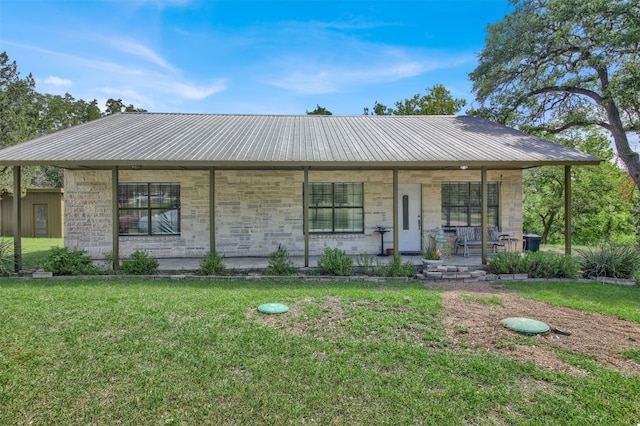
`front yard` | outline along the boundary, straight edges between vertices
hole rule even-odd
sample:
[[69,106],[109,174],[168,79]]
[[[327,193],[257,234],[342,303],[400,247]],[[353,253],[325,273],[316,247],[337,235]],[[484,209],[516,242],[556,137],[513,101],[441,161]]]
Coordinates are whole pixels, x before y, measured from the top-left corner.
[[[616,287],[593,283],[517,284],[480,294],[476,289],[425,289],[421,282],[322,282],[285,280],[259,281],[121,280],[117,278],[20,280],[0,280],[0,424],[528,424],[637,424],[640,420],[640,344],[638,287]],[[519,295],[549,303],[565,303],[616,321],[626,327],[628,340],[619,349],[619,358],[629,365],[626,369],[588,352],[549,342],[559,336],[528,338],[505,331],[488,343],[475,340],[480,331],[450,313],[449,297],[459,297],[457,304],[478,310],[484,306],[498,316],[512,309],[512,298],[522,301]],[[546,365],[535,358],[520,357],[527,347],[552,353],[561,364]],[[291,308],[286,314],[267,316],[256,311],[258,305],[269,302],[285,303]],[[592,329],[587,322],[564,340],[577,339]]]

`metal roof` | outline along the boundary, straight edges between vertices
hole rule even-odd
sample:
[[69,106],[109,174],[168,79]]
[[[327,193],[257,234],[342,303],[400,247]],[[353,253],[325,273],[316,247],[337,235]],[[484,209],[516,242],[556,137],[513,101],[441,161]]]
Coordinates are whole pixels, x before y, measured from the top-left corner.
[[433,169],[466,167],[519,168],[557,164],[574,165],[597,164],[600,159],[477,117],[465,116],[364,116],[182,114],[176,113],[122,113],[108,116],[0,150],[0,164],[7,166],[43,164],[72,168],[104,168],[116,166],[142,166],[146,168],[300,168],[382,168]]

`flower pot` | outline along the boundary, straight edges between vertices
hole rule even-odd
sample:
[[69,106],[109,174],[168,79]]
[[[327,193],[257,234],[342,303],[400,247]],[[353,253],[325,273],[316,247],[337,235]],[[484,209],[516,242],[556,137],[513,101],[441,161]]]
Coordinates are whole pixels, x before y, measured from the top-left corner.
[[388,256],[393,256],[394,254],[394,249],[392,248],[388,248],[387,247],[386,252]]

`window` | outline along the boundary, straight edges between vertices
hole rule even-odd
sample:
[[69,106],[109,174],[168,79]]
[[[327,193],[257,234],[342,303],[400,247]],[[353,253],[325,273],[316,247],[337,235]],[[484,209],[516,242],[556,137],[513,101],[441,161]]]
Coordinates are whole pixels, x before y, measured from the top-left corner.
[[[442,226],[446,228],[458,226],[481,226],[481,182],[444,182],[442,185]],[[488,190],[488,224],[498,226],[499,199],[498,182],[488,182],[487,186]]]
[[364,190],[363,183],[310,183],[309,212],[309,231],[319,233],[364,233],[364,207],[363,194]]
[[119,187],[119,235],[180,235],[180,183],[121,183]]

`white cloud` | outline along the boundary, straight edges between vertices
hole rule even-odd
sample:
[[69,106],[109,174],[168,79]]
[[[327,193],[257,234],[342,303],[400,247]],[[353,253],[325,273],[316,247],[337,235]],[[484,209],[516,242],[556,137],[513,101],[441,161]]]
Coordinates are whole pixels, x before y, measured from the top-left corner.
[[114,47],[122,52],[127,53],[152,63],[168,70],[174,71],[176,69],[159,55],[151,49],[135,41],[124,39],[111,39],[107,41]]
[[171,94],[180,96],[180,97],[191,100],[202,100],[212,95],[226,90],[226,82],[222,79],[208,86],[200,86],[190,83],[180,83],[182,82],[170,83],[167,85],[167,89]]
[[47,84],[60,87],[68,87],[73,85],[72,81],[71,80],[49,75],[44,81],[45,84]]
[[[122,99],[125,105],[132,104],[137,107],[151,107],[154,103],[151,98],[140,93],[136,89],[117,87],[103,87],[96,90],[106,95],[110,98]],[[104,105],[105,101],[100,105]]]
[[347,63],[338,63],[327,66],[316,65],[296,60],[283,61],[287,66],[282,67],[282,74],[269,80],[271,85],[299,94],[323,94],[343,91],[354,86],[362,86],[384,82],[389,82],[418,76],[431,71],[456,67],[474,60],[472,56],[458,56],[447,58],[398,58],[396,54],[387,53],[386,55],[382,53],[379,58],[361,58],[359,63],[355,64]]

